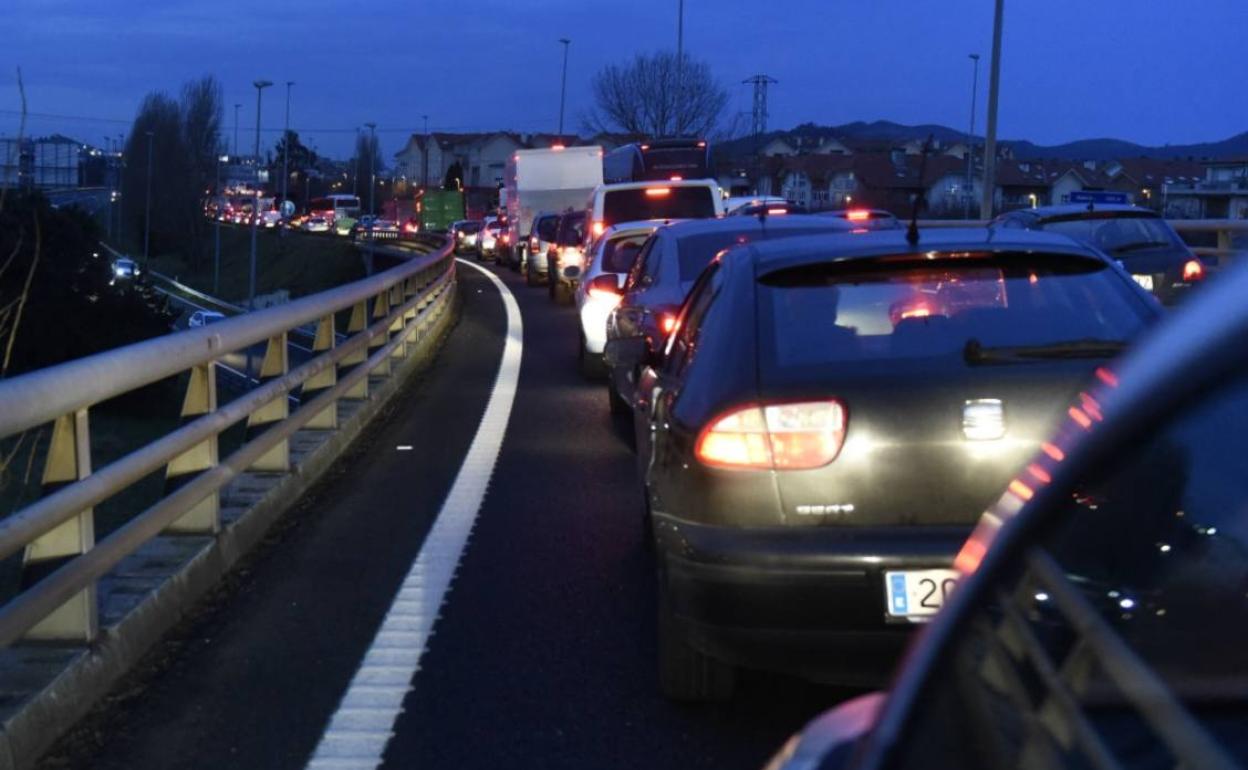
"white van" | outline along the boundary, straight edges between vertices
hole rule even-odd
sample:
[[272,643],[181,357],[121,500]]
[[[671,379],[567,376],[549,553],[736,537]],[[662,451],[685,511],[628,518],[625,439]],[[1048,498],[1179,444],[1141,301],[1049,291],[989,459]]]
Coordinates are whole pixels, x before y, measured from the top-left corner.
[[587,206],[587,225],[585,229],[585,250],[611,226],[622,223],[649,220],[672,220],[714,218],[724,216],[723,197],[720,186],[712,179],[635,182],[608,184],[597,187],[590,197]]

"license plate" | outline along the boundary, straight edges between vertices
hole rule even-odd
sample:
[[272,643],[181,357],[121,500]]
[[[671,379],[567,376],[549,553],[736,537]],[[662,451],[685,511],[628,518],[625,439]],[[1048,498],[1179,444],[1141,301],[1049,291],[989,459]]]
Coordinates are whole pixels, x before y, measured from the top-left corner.
[[1152,275],[1138,274],[1132,274],[1132,278],[1144,289],[1151,292],[1154,290],[1154,283]]
[[949,569],[932,569],[928,570],[885,572],[886,596],[886,611],[890,617],[913,619],[926,619],[939,611],[956,586],[959,573]]

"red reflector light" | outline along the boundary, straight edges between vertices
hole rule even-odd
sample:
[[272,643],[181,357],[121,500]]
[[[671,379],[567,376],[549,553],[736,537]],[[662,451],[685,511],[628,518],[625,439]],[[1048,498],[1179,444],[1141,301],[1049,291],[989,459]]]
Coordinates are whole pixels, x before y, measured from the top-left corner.
[[835,460],[843,444],[847,421],[845,408],[838,400],[751,405],[736,409],[714,420],[699,434],[694,454],[703,463],[710,466],[731,469],[807,469],[821,467]]
[[671,194],[671,188],[663,187],[657,187],[653,188],[646,188],[645,194],[649,197],[665,197]]
[[1182,275],[1183,280],[1188,282],[1202,280],[1205,276],[1205,269],[1203,263],[1197,259],[1191,259],[1184,264]]
[[850,221],[860,222],[869,220],[870,216],[870,212],[866,210],[849,210],[846,215],[846,218]]

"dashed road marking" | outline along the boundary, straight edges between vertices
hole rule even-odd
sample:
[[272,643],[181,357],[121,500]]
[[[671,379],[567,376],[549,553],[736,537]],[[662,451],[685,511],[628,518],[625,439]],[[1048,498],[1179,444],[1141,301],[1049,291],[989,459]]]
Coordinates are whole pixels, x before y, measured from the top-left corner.
[[456,260],[485,274],[496,286],[504,302],[507,321],[503,354],[490,398],[471,445],[452,486],[422,546],[355,675],[306,767],[310,770],[372,770],[380,766],[404,700],[413,679],[475,521],[500,452],[517,389],[522,355],[523,329],[519,306],[509,289],[492,272],[464,260]]

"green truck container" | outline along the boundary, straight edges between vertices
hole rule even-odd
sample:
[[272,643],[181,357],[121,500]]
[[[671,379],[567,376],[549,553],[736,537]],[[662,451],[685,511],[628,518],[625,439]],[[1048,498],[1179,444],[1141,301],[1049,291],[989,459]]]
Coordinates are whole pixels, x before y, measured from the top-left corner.
[[452,223],[465,218],[464,197],[462,191],[446,190],[426,190],[416,196],[415,208],[419,221],[421,232],[449,230]]

